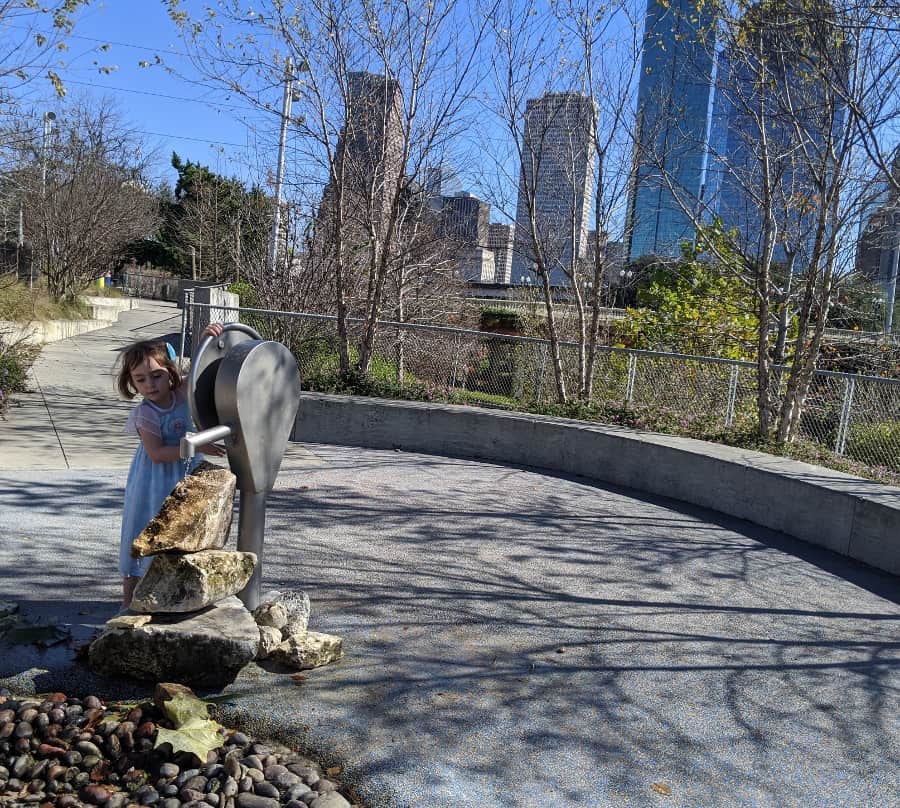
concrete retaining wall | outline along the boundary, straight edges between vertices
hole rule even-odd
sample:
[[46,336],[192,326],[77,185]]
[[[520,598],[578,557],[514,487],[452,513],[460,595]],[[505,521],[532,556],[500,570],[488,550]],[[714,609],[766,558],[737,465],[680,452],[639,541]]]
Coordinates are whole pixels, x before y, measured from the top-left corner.
[[695,440],[562,419],[457,406],[304,393],[301,402],[292,440],[410,451],[538,467],[623,486],[716,510],[821,546],[900,576],[900,489],[788,459]]
[[137,307],[137,301],[127,298],[89,297],[85,299],[91,308],[92,319],[72,320],[37,321],[25,324],[16,322],[0,321],[0,333],[7,342],[23,342],[37,345],[55,342],[107,327],[112,323],[116,322],[120,313]]

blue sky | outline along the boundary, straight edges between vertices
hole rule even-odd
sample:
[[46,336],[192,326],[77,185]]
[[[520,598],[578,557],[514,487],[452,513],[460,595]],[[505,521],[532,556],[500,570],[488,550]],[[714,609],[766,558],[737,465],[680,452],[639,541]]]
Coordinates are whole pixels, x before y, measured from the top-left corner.
[[[171,152],[205,164],[222,173],[253,180],[271,156],[278,136],[278,116],[258,113],[239,100],[199,86],[187,59],[177,31],[160,0],[98,0],[79,13],[73,34],[68,38],[69,50],[58,70],[67,87],[67,98],[89,97],[113,99],[125,119],[157,153],[155,177],[172,180],[176,175],[169,165]],[[38,111],[58,105],[48,84],[31,85],[28,98]],[[170,68],[186,75],[181,79],[162,66],[140,67],[142,61],[153,63],[158,54]],[[99,66],[115,67],[109,74],[99,71]],[[281,106],[277,91],[272,100],[273,107]]]

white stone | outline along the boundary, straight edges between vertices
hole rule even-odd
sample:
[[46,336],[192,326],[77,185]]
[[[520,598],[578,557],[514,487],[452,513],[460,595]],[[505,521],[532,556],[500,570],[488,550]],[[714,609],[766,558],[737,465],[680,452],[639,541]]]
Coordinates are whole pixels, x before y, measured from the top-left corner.
[[207,550],[185,555],[167,553],[156,555],[146,573],[139,581],[134,593],[131,607],[132,611],[140,613],[183,613],[200,610],[241,591],[250,579],[258,559],[254,553],[216,550]]
[[259,660],[268,658],[277,647],[282,643],[283,639],[282,635],[278,628],[266,625],[259,625],[260,641],[258,655]]
[[299,670],[303,670],[322,666],[340,659],[343,655],[341,637],[317,632],[308,632],[302,637],[295,636],[289,638],[280,644],[272,653],[272,658],[284,665]]
[[114,677],[123,676],[155,682],[177,682],[189,685],[221,686],[234,680],[241,668],[256,657],[260,639],[259,630],[250,613],[236,597],[230,597],[208,609],[187,615],[156,615],[148,624],[126,628],[107,628],[89,647],[89,666],[97,675]]
[[280,630],[288,621],[288,615],[286,610],[282,604],[277,602],[263,602],[251,613],[259,626],[269,626]]

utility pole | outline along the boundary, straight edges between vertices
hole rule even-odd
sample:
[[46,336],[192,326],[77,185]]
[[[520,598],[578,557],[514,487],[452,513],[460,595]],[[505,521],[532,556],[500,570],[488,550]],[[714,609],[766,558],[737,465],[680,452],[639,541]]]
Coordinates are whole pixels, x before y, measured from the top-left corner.
[[898,279],[898,265],[900,265],[900,214],[895,214],[892,218],[894,223],[892,263],[886,297],[884,319],[884,335],[889,339],[892,333],[893,312],[896,299],[896,291]]
[[[41,146],[41,215],[42,221],[41,226],[45,236],[44,241],[46,267],[49,275],[52,267],[52,247],[47,219],[46,204],[47,149],[52,127],[52,123],[55,119],[55,112],[48,111],[43,114],[43,134]],[[33,289],[33,268],[29,273],[29,290]]]
[[293,93],[293,79],[292,62],[290,57],[286,57],[285,64],[285,78],[281,118],[281,124],[275,186],[275,207],[269,245],[269,270],[271,278],[275,277],[278,248],[278,241],[281,222],[281,202],[287,131],[291,113],[291,105]]

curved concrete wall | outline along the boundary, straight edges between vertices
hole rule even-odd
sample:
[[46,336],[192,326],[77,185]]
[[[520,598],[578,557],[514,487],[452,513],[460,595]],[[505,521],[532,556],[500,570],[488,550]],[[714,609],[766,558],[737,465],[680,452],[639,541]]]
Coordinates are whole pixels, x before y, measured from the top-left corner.
[[738,517],[851,557],[892,574],[900,575],[900,490],[824,468],[764,454],[691,439],[533,415],[458,406],[303,393],[292,440],[376,448],[386,448],[539,467],[676,499]]

